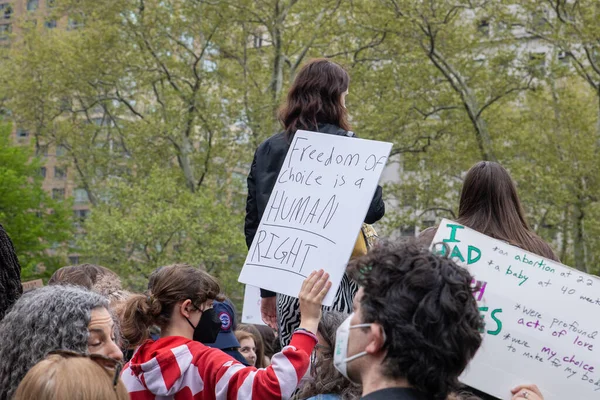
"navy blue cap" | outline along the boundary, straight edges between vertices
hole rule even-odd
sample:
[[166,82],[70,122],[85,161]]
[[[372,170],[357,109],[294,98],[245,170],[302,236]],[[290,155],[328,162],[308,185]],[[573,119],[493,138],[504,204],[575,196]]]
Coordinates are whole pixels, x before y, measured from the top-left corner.
[[240,344],[234,333],[236,327],[234,306],[226,299],[223,303],[215,300],[213,303],[213,309],[221,321],[221,329],[216,339],[215,343],[205,343],[205,345],[216,348],[221,349],[239,348]]
[[236,360],[246,366],[250,365],[243,355],[236,349],[226,349],[221,351],[229,355]]

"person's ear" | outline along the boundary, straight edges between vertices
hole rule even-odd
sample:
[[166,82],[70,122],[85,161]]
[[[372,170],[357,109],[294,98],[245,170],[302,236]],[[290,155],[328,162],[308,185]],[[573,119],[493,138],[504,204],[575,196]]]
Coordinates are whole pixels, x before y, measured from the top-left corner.
[[190,299],[187,299],[181,303],[179,307],[180,311],[181,314],[186,318],[190,318],[191,313],[193,309],[194,308]]
[[369,354],[376,354],[382,351],[385,344],[386,339],[384,331],[382,326],[376,323],[372,323],[370,327],[370,333],[369,331],[370,340],[365,350]]

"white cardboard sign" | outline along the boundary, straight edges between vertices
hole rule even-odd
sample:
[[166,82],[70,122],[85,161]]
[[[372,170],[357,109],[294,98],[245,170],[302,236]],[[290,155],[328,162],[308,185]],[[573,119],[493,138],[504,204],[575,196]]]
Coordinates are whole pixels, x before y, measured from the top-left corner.
[[259,288],[249,285],[245,285],[244,299],[243,303],[242,318],[242,323],[251,324],[262,325],[266,325],[262,319],[260,308],[261,303],[260,290]]
[[378,182],[393,145],[389,143],[304,131],[298,131],[293,138],[276,183],[273,189],[239,278],[240,282],[296,297],[305,278],[314,270],[323,269],[329,273],[332,287],[324,300],[323,305],[332,304]]
[[[453,260],[469,269],[481,286],[476,295],[485,324],[483,345],[461,378],[464,383],[502,399],[511,399],[510,389],[520,384],[533,383],[539,386],[546,400],[582,399],[600,399],[600,320],[597,316],[600,311],[600,279],[489,237],[449,220],[442,220],[432,243],[432,250],[439,252],[449,251]],[[448,250],[442,249],[441,242],[448,244]]]

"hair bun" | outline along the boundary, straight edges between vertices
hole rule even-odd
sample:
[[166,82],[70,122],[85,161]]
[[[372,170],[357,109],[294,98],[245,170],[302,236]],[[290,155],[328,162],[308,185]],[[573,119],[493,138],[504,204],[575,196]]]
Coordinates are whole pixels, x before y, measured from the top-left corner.
[[153,316],[156,316],[160,314],[162,310],[162,306],[160,302],[156,297],[151,294],[149,294],[146,299],[149,309],[149,314]]

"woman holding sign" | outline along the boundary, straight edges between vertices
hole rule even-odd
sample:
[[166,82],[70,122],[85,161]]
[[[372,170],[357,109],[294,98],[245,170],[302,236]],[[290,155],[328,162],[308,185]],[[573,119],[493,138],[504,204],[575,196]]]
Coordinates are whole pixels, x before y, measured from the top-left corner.
[[[128,300],[122,323],[123,336],[131,346],[138,346],[130,362],[125,365],[121,376],[132,400],[167,399],[192,400],[251,399],[287,399],[292,396],[301,377],[305,375],[310,365],[310,356],[318,341],[316,334],[321,316],[321,303],[330,287],[329,275],[322,270],[312,272],[303,283],[299,295],[302,311],[302,323],[292,336],[291,345],[274,355],[271,366],[258,370],[253,367],[246,367],[221,350],[205,346],[199,340],[206,332],[216,314],[212,307],[216,298],[220,297],[221,289],[216,280],[203,270],[184,264],[175,264],[162,267],[151,274],[149,284],[150,289],[144,294],[135,294]],[[161,337],[157,340],[150,340],[148,330],[153,324],[161,328]],[[231,323],[230,319],[218,314],[224,323]]]
[[[279,118],[284,127],[283,131],[271,137],[261,144],[256,151],[247,180],[248,186],[245,226],[245,234],[247,246],[251,245],[293,137],[297,130],[305,130],[341,136],[354,137],[354,133],[349,130],[345,100],[349,86],[349,75],[340,65],[325,59],[315,59],[307,63],[298,74],[279,113]],[[273,328],[278,330],[280,339],[283,346],[287,345],[291,334],[299,323],[299,304],[297,299],[282,295],[276,297],[276,293],[261,289],[261,314],[264,321]],[[352,311],[352,300],[358,288],[345,274],[335,298],[332,310],[348,313]],[[368,224],[375,223],[384,216],[385,208],[382,196],[382,188],[378,186],[364,221]]]

